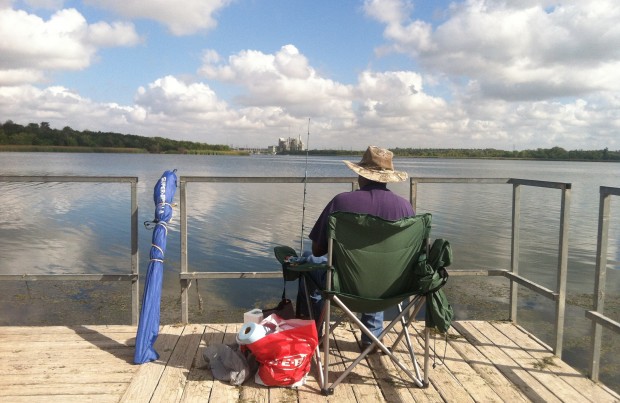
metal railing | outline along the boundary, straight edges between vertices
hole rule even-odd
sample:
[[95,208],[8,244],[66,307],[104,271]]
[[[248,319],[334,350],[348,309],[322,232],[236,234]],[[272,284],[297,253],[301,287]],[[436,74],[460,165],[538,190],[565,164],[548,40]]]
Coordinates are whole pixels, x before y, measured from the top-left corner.
[[77,274],[0,274],[0,280],[24,281],[131,281],[132,294],[132,301],[131,312],[133,325],[137,325],[139,314],[139,280],[138,257],[138,224],[137,177],[80,176],[0,176],[0,182],[45,183],[86,183],[130,183],[131,189],[131,274],[89,274],[85,273]]
[[620,188],[605,187],[601,185],[600,190],[600,196],[598,226],[597,241],[595,287],[593,298],[594,306],[593,310],[585,312],[585,316],[592,321],[591,340],[590,374],[591,380],[598,381],[599,377],[599,372],[602,338],[602,326],[620,334],[620,323],[613,320],[603,314],[604,310],[606,283],[607,259],[607,253],[610,213],[611,196],[620,196]]
[[[469,275],[504,276],[510,280],[510,319],[516,323],[517,319],[517,286],[522,285],[556,303],[554,353],[561,358],[564,322],[566,291],[569,216],[572,184],[507,178],[448,178],[424,177],[410,179],[410,200],[415,211],[419,184],[426,183],[496,184],[511,184],[513,189],[512,202],[512,228],[511,265],[510,269],[470,270],[452,270],[451,275]],[[560,221],[557,286],[556,290],[550,290],[519,275],[519,243],[521,186],[557,189],[562,191]],[[179,180],[180,186],[180,212],[181,254],[180,276],[181,290],[181,321],[187,323],[189,319],[189,289],[193,280],[201,279],[248,278],[281,278],[281,271],[235,272],[188,272],[187,229],[187,183],[251,183],[255,184],[268,183],[297,184],[310,183],[351,183],[353,189],[357,188],[357,178],[345,177],[326,178],[319,177],[204,177],[181,176]]]
[[[510,280],[510,320],[517,324],[518,290],[518,285],[522,285],[538,294],[555,302],[554,340],[553,351],[560,359],[562,354],[565,315],[567,270],[569,217],[571,196],[571,184],[567,183],[507,178],[428,178],[411,178],[411,201],[415,211],[419,183],[449,183],[472,184],[511,184],[513,189],[512,196],[512,222],[511,245],[511,259],[510,270],[500,269],[476,270],[451,270],[449,275],[454,276],[464,275],[503,276]],[[551,290],[519,275],[519,256],[521,205],[521,186],[556,189],[561,190],[561,201],[556,290]]]
[[[511,269],[467,269],[451,270],[451,276],[503,276],[510,280],[510,320],[517,323],[518,284],[523,286],[555,302],[555,342],[553,348],[554,353],[561,359],[565,316],[569,221],[571,195],[571,183],[566,183],[504,178],[453,178],[422,177],[410,179],[410,201],[415,211],[417,206],[419,186],[425,184],[455,183],[460,184],[512,184]],[[519,254],[521,206],[521,189],[524,186],[561,190],[561,199],[556,290],[551,290],[519,275]],[[179,180],[180,192],[180,253],[181,321],[188,323],[189,289],[193,280],[202,279],[259,278],[281,278],[281,271],[229,272],[188,272],[187,183],[215,183],[288,184],[321,183],[327,184],[350,183],[352,191],[357,188],[357,178],[343,177],[209,177],[181,176]],[[137,177],[77,176],[0,176],[0,182],[79,183],[131,183],[131,274],[0,274],[0,280],[25,281],[132,281],[132,324],[138,324],[139,308],[138,227]],[[597,382],[599,375],[602,330],[603,326],[620,334],[620,324],[603,314],[605,295],[608,239],[611,196],[620,196],[620,189],[601,186],[597,240],[594,309],[585,312],[585,316],[592,321],[592,343],[590,367],[590,377]]]
[[188,323],[189,317],[189,290],[193,280],[202,279],[260,278],[281,278],[282,274],[281,270],[277,271],[243,272],[188,272],[188,257],[187,208],[187,183],[219,183],[284,184],[323,183],[350,183],[353,191],[357,186],[357,178],[345,177],[226,177],[213,177],[179,176],[180,208],[180,229],[181,237],[180,241],[181,251],[180,275],[181,297],[181,322]]

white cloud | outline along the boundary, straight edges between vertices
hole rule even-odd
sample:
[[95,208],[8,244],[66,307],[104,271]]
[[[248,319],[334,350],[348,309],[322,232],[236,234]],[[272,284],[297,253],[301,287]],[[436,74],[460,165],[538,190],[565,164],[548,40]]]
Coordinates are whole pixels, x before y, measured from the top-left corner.
[[569,149],[620,148],[615,134],[620,126],[620,100],[616,94],[564,102],[546,100],[535,102],[517,102],[480,98],[477,82],[456,92],[452,101],[428,93],[425,86],[439,84],[414,71],[362,71],[356,84],[344,85],[320,76],[304,56],[293,47],[285,46],[273,55],[247,50],[229,57],[226,64],[215,52],[206,52],[203,72],[210,81],[220,80],[240,90],[235,102],[224,101],[208,83],[165,76],[139,88],[133,105],[94,102],[62,87],[49,87],[42,90],[32,86],[0,87],[0,110],[16,122],[49,121],[54,128],[69,126],[78,130],[93,129],[221,144],[232,144],[264,147],[275,143],[277,138],[305,133],[308,117],[312,119],[312,143],[314,147],[336,148],[375,142],[388,147],[404,146],[425,147],[494,147],[504,149],[562,146]]
[[145,87],[140,87],[137,92],[136,103],[152,113],[167,115],[171,117],[186,118],[194,116],[198,117],[204,114],[227,113],[228,108],[225,102],[218,100],[217,96],[214,91],[210,89],[208,85],[201,83],[193,83],[187,84],[170,75],[159,79]]
[[79,70],[90,66],[99,46],[130,46],[138,43],[139,39],[132,25],[127,23],[109,23],[101,22],[89,25],[83,16],[76,9],[65,9],[56,12],[46,21],[39,17],[21,10],[5,8],[0,10],[0,54],[0,85],[11,85],[43,81],[46,71],[61,70]]
[[218,25],[214,16],[219,10],[230,4],[233,0],[184,0],[180,2],[165,0],[126,0],[122,1],[114,0],[87,0],[86,3],[111,10],[127,18],[142,18],[155,20],[166,26],[174,35],[187,35],[202,31],[209,31]]
[[87,39],[90,44],[100,47],[133,46],[141,41],[141,40],[135,31],[133,24],[125,22],[114,22],[111,24],[104,22],[99,22],[89,25]]
[[435,27],[424,21],[409,21],[403,13],[409,10],[396,0],[388,0],[389,9],[398,9],[399,13],[379,13],[381,1],[366,2],[366,11],[368,15],[386,24],[384,35],[390,42],[392,51],[410,54],[429,71],[440,72],[455,79],[463,77],[478,81],[481,95],[508,100],[540,100],[561,97],[583,96],[589,93],[607,90],[620,90],[620,48],[614,44],[620,43],[620,28],[617,23],[620,18],[620,10],[615,0],[581,1],[547,1],[541,2],[469,0],[462,3],[453,3],[445,20]]
[[219,61],[211,55],[203,60],[205,63],[199,72],[209,79],[233,83],[246,91],[237,97],[237,101],[243,106],[282,107],[292,115],[300,117],[313,117],[317,116],[347,118],[352,118],[351,87],[320,76],[309,64],[307,58],[292,45],[286,45],[274,54],[266,54],[259,51],[248,50],[229,57],[227,64],[213,64],[212,61]]
[[[311,147],[350,148],[376,143],[389,147],[493,147],[505,149],[561,146],[570,149],[619,148],[620,111],[618,49],[598,44],[617,38],[618,28],[609,21],[617,16],[609,1],[600,0],[601,9],[588,9],[586,4],[524,1],[500,2],[471,1],[453,4],[435,27],[428,21],[411,20],[412,2],[370,0],[364,4],[366,13],[385,25],[386,50],[405,53],[414,57],[421,70],[405,66],[391,72],[360,68],[357,79],[345,84],[321,73],[295,45],[286,45],[272,53],[249,48],[223,57],[214,49],[203,50],[202,65],[197,67],[198,76],[162,74],[137,85],[133,103],[98,103],[59,84],[38,88],[31,84],[45,82],[47,72],[87,68],[101,46],[128,46],[140,41],[131,23],[103,21],[89,24],[81,13],[72,9],[61,10],[46,20],[26,12],[9,9],[0,9],[0,51],[3,56],[0,60],[0,110],[6,118],[21,123],[48,121],[55,128],[91,129],[214,143],[264,147],[275,143],[278,137],[304,135],[310,117],[312,134]],[[139,16],[141,2],[113,3],[127,15]],[[163,3],[155,3],[154,13],[163,13]],[[98,2],[101,6],[112,7],[112,3]],[[172,16],[164,23],[169,24],[178,17]],[[227,3],[209,3],[220,8]]]
[[24,83],[31,83],[43,81],[44,75],[42,71],[34,69],[24,68],[19,69],[0,69],[0,86],[6,85],[7,86],[11,86],[18,85]]

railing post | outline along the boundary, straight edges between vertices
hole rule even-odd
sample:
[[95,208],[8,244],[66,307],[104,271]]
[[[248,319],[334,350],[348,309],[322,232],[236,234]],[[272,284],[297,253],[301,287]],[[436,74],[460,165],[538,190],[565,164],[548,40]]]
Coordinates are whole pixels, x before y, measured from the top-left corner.
[[132,325],[137,325],[139,320],[140,305],[139,280],[139,263],[138,240],[138,211],[137,188],[137,177],[136,179],[131,181],[131,273],[136,276],[132,280],[132,306],[131,310],[132,320]]
[[412,206],[413,210],[413,211],[417,213],[417,183],[415,179],[414,178],[410,178],[410,202]]
[[566,185],[562,190],[559,238],[558,267],[557,288],[558,296],[556,303],[556,309],[555,332],[556,337],[554,350],[554,354],[560,358],[562,356],[565,316],[567,271],[568,249],[568,240],[569,222],[571,199],[571,189],[570,185]]
[[[608,235],[610,212],[610,194],[605,193],[603,187],[600,187],[600,193],[599,214],[597,240],[595,287],[593,298],[594,312],[603,313],[604,309],[604,305],[606,282],[607,254]],[[593,320],[591,331],[591,344],[590,377],[593,381],[598,381],[599,375],[600,355],[602,336],[602,326]]]
[[[187,229],[187,215],[186,192],[187,182],[181,177],[180,184],[180,253],[181,260],[180,265],[180,273],[187,273],[188,269],[187,242],[188,238]],[[189,307],[189,288],[192,280],[182,279],[180,280],[181,292],[181,323],[189,323],[188,305]]]
[[[519,245],[520,237],[519,239],[520,227],[520,185],[514,182],[513,187],[512,210],[512,232],[511,255],[511,273],[517,275],[519,270]],[[518,284],[512,280],[510,282],[510,320],[515,323],[517,322],[518,287]]]

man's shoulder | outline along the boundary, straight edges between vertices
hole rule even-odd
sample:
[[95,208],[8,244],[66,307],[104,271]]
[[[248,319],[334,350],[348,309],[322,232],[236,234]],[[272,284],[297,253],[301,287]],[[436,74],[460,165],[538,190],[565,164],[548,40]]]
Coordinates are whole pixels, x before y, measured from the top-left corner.
[[331,202],[332,205],[340,205],[349,203],[354,202],[361,199],[364,195],[361,194],[361,192],[355,191],[351,191],[347,192],[343,192],[338,194],[334,196]]

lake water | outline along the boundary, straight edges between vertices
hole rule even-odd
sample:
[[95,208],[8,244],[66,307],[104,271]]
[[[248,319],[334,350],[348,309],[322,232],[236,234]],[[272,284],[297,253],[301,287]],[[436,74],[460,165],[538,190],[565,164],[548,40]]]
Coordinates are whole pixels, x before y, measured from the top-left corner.
[[[3,203],[0,208],[0,273],[21,274],[60,273],[128,273],[130,269],[130,193],[128,184],[0,183]],[[284,244],[300,248],[304,191],[302,184],[253,185],[189,183],[188,188],[188,259],[190,271],[279,271],[272,252],[275,245]],[[413,159],[395,159],[395,168],[408,172],[411,177],[516,178],[572,183],[572,197],[570,214],[566,333],[564,343],[564,357],[578,368],[587,368],[590,324],[583,312],[592,306],[600,186],[620,187],[620,164],[580,162]],[[139,223],[153,219],[152,189],[164,169],[177,169],[178,176],[305,176],[334,177],[355,175],[336,157],[305,157],[283,156],[262,156],[240,157],[214,156],[41,153],[0,153],[0,175],[45,175],[138,176]],[[494,268],[509,269],[512,185],[420,184],[417,211],[433,213],[433,236],[450,239],[456,259],[452,269]],[[90,323],[130,323],[128,284],[73,282],[0,282],[1,300],[0,325]],[[520,274],[548,288],[556,289],[559,219],[561,194],[559,190],[522,187]],[[255,306],[264,307],[277,301],[283,283],[277,279],[245,280],[200,280],[191,293],[190,321],[242,321],[242,312]],[[452,277],[446,289],[458,319],[506,319],[508,314],[508,282],[502,278]],[[180,322],[179,282],[180,248],[178,213],[170,224],[162,301],[162,323]],[[606,315],[620,321],[620,218],[616,200],[612,200],[608,253]],[[552,345],[554,303],[523,290],[520,294],[519,322]],[[325,204],[337,193],[351,189],[345,184],[307,184],[304,239]],[[611,332],[606,337],[603,380],[617,386],[620,358],[608,358],[620,345]],[[139,225],[140,272],[146,272],[152,233]],[[390,184],[390,189],[408,198],[408,184]],[[286,290],[294,298],[296,291],[292,282]]]

